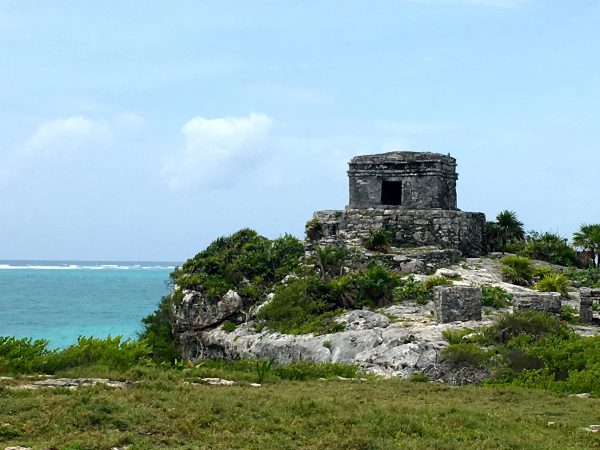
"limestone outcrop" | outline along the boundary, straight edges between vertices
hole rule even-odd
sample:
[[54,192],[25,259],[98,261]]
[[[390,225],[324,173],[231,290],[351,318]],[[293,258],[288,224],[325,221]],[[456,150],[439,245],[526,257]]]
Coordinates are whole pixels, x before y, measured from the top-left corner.
[[186,291],[181,302],[175,303],[174,308],[174,328],[176,331],[183,330],[200,330],[214,326],[233,316],[241,311],[244,305],[243,299],[233,290],[229,290],[219,301],[214,301],[207,299],[203,293],[196,291]]
[[345,331],[330,334],[318,335],[286,335],[265,330],[257,332],[251,322],[240,325],[231,333],[220,328],[208,331],[186,333],[180,337],[185,357],[191,359],[215,358],[228,360],[243,359],[273,359],[276,364],[287,364],[300,360],[308,360],[316,362],[335,362],[353,364],[368,372],[384,376],[396,376],[407,377],[416,372],[423,372],[433,379],[448,380],[453,374],[441,361],[440,352],[447,344],[442,335],[443,331],[449,329],[475,328],[491,324],[493,320],[489,317],[482,321],[457,322],[449,324],[441,324],[433,320],[431,306],[407,305],[394,305],[379,312],[363,310],[351,311],[338,317],[336,321],[347,324]]

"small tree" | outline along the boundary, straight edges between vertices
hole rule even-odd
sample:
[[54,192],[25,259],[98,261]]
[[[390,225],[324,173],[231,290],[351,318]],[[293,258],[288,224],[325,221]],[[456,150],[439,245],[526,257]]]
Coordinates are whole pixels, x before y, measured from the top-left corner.
[[578,232],[574,233],[573,240],[573,244],[577,247],[590,252],[593,265],[598,267],[598,263],[597,259],[600,248],[600,224],[582,224]]
[[522,222],[518,219],[516,214],[514,211],[504,210],[497,215],[495,222],[487,222],[485,232],[488,250],[491,251],[500,251],[505,252],[507,249],[507,245],[512,242],[521,242],[525,239],[525,234]]

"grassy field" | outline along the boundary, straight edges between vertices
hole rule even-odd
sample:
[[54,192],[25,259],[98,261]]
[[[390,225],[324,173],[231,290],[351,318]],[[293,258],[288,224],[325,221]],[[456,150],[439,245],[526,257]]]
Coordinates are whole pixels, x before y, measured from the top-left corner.
[[277,381],[253,388],[243,379],[229,387],[185,384],[195,379],[185,372],[158,368],[126,373],[111,373],[111,378],[137,378],[137,383],[126,390],[97,386],[71,391],[65,389],[19,390],[7,389],[23,380],[2,382],[0,391],[0,448],[19,445],[42,449],[105,449],[127,446],[131,449],[460,449],[576,449],[600,447],[600,433],[589,433],[583,428],[600,422],[600,400],[572,398],[542,391],[519,388],[474,386],[455,388],[444,385],[396,380]]

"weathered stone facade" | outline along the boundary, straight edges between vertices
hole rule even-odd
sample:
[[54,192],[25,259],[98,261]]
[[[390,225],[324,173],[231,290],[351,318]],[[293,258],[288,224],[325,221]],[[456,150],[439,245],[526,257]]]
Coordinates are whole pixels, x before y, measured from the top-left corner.
[[480,287],[460,286],[437,286],[434,290],[434,305],[438,322],[443,323],[458,321],[481,320],[482,302],[482,291]]
[[317,211],[312,218],[320,222],[323,228],[322,237],[319,242],[323,245],[338,245],[344,243],[350,243],[354,245],[362,245],[363,241],[368,238],[371,232],[383,229],[392,231],[394,236],[392,246],[404,247],[435,246],[444,249],[455,249],[460,251],[463,256],[480,256],[483,252],[483,236],[485,221],[485,214],[449,210],[433,209],[419,210],[415,209],[381,208],[371,208],[367,209],[347,209],[343,211]]
[[554,314],[560,314],[562,309],[561,297],[559,293],[553,292],[530,292],[526,293],[517,293],[513,294],[513,300],[512,302],[514,310],[529,310],[542,311]]
[[600,303],[600,289],[582,288],[580,290],[580,321],[583,323],[593,323],[593,301],[596,300]]
[[382,154],[359,156],[352,159],[349,164],[350,197],[349,208],[367,208],[384,205],[391,205],[413,209],[426,209],[437,208],[449,210],[455,210],[457,205],[456,196],[456,160],[450,156],[432,153],[402,152],[393,152]]
[[484,252],[484,237],[485,217],[483,213],[462,212],[456,208],[456,160],[452,157],[434,153],[392,152],[383,154],[360,156],[353,158],[349,164],[350,202],[345,211],[317,211],[312,218],[322,225],[321,235],[314,240],[320,245],[346,245],[361,246],[373,231],[382,230],[390,231],[393,236],[392,248],[433,246],[442,249],[454,249],[469,257],[478,256]]

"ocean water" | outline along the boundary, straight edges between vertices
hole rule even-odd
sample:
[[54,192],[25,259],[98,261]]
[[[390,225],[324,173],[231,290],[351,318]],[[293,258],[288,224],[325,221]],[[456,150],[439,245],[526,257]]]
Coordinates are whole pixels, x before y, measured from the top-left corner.
[[178,263],[158,262],[85,262],[63,261],[0,261],[0,336],[30,337],[34,339],[48,339],[52,348],[64,347],[77,342],[78,336],[92,336],[101,338],[120,335],[124,338],[135,338],[142,328],[141,319],[154,311],[158,305],[162,296],[169,292],[168,282],[170,273]]

